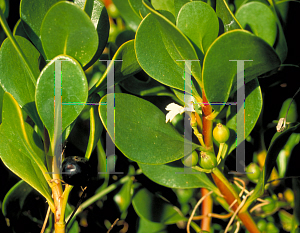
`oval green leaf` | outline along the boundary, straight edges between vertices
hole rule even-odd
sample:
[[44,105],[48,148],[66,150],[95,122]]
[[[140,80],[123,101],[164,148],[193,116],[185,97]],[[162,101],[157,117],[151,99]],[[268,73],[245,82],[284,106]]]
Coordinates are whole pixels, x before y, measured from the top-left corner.
[[88,94],[88,86],[85,74],[82,69],[80,65],[77,61],[70,57],[66,56],[58,56],[45,66],[40,75],[38,79],[36,90],[36,104],[38,112],[44,124],[48,131],[51,139],[54,134],[54,97],[55,77],[53,72],[55,69],[55,62],[62,62],[61,68],[62,92],[62,96],[61,96],[63,105],[62,108],[62,131],[75,120],[82,110],[87,100]]
[[20,14],[22,21],[23,26],[26,33],[30,39],[46,59],[43,49],[41,41],[41,35],[40,31],[43,19],[47,12],[51,7],[53,5],[58,2],[63,0],[38,0],[40,1],[32,0],[22,0],[20,4]]
[[161,185],[171,188],[206,188],[210,190],[216,191],[217,190],[216,186],[212,183],[205,173],[194,170],[192,171],[196,173],[191,173],[185,172],[184,166],[180,160],[174,162],[166,164],[160,165],[156,165],[138,164],[141,169],[146,176],[153,181]]
[[[134,161],[147,164],[163,164],[177,160],[184,156],[184,139],[170,124],[165,122],[165,115],[154,105],[149,102],[137,97],[127,94],[115,93],[115,132],[108,132],[111,137],[115,134],[115,144],[122,152],[125,156]],[[106,104],[107,100],[107,95],[100,100],[99,112],[101,119],[106,129],[107,129],[107,108]],[[199,146],[193,144],[193,150]]]
[[109,34],[109,20],[106,8],[102,2],[98,0],[75,0],[74,3],[75,3],[81,7],[88,15],[93,23],[98,35],[98,47],[96,52],[94,56],[91,60],[84,68],[85,69],[89,68],[92,65],[99,59],[107,43],[108,38]]
[[245,131],[245,138],[248,137],[256,124],[261,112],[263,103],[262,95],[258,80],[256,78],[249,82],[245,86],[245,109],[242,108],[238,111],[244,111],[245,117],[245,126],[243,122],[239,122],[238,126],[237,125],[237,106],[233,105],[228,108],[230,108],[227,114],[227,121],[226,126],[231,129],[230,132],[230,137],[227,143],[229,145],[228,154],[238,146],[243,140],[236,141],[237,137],[236,138],[236,133],[237,127],[242,127],[244,127]]
[[[177,26],[191,41],[196,49],[198,56],[202,61],[203,58],[203,54],[205,54],[212,42],[217,38],[219,30],[219,23],[218,18],[212,7],[205,3],[200,1],[191,2],[184,5],[181,9],[178,15],[177,20]],[[199,57],[199,49],[202,53],[202,57]]]
[[[149,9],[152,13],[148,15],[144,18],[139,27],[136,34],[135,46],[137,59],[144,71],[150,76],[160,82],[168,86],[182,90],[184,90],[184,76],[185,62],[182,60],[198,60],[196,52],[191,43],[178,28],[168,20],[148,6],[147,9]],[[199,62],[194,61],[192,64],[192,74],[200,85],[201,81],[201,67]]]
[[47,59],[50,60],[61,54],[68,55],[75,58],[84,67],[94,56],[98,48],[98,36],[94,26],[91,20],[85,12],[80,7],[73,3],[65,1],[67,2],[59,2],[52,6],[47,13],[44,18],[40,29],[42,45]]
[[157,222],[167,224],[174,224],[179,221],[183,221],[187,219],[183,216],[181,216],[177,210],[175,210],[174,206],[168,202],[157,196],[156,196],[144,188],[142,188],[137,191],[134,196],[132,202],[134,208],[139,217],[140,217],[152,222]]
[[29,41],[24,38],[20,36],[14,36],[25,56],[27,61],[23,60],[9,39],[7,38],[3,43],[0,50],[0,83],[4,90],[12,94],[18,103],[26,112],[37,125],[42,129],[42,125],[38,115],[35,107],[34,100],[36,80],[40,73],[38,60],[40,55],[36,49]]
[[272,47],[274,43],[276,38],[277,33],[277,29],[276,18],[273,13],[271,9],[265,4],[258,2],[249,2],[249,3],[242,5],[236,13],[236,17],[243,28],[252,32],[259,37],[263,39]]
[[45,159],[41,140],[30,126],[24,122],[22,112],[16,101],[12,96],[12,95],[6,92],[4,95],[2,118],[2,123],[0,126],[0,135],[1,139],[0,144],[0,157],[5,165],[14,173],[29,184],[44,196],[50,204],[54,207],[53,201],[51,197],[51,193],[45,177],[52,178],[46,174],[47,170],[44,164]]
[[[275,51],[262,39],[244,30],[233,30],[223,34],[212,44],[207,53],[203,63],[203,84],[206,95],[209,102],[227,102],[229,95],[236,90],[237,83],[236,79],[237,67],[237,61],[229,61],[232,60],[254,60],[252,61],[244,61],[244,76],[245,84],[260,75],[277,68],[281,63]],[[224,105],[211,105],[216,111],[220,111]]]

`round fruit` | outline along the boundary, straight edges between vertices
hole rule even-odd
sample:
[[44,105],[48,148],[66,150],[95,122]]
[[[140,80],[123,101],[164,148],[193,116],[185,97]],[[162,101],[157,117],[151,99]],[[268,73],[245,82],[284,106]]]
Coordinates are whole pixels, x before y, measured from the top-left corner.
[[216,141],[220,143],[224,143],[228,140],[230,135],[230,131],[229,131],[228,127],[220,123],[218,123],[214,129],[213,132],[213,136]]
[[62,164],[62,177],[64,182],[70,185],[77,186],[86,186],[91,176],[91,167],[89,163],[89,160],[85,158],[77,156],[66,157]]
[[267,222],[266,231],[268,233],[278,233],[281,231],[273,224],[275,223],[270,222],[268,224]]
[[267,223],[264,219],[260,219],[257,223],[257,226],[260,231],[264,231],[266,229]]
[[208,152],[201,152],[200,155],[201,159],[200,157],[200,163],[199,163],[202,168],[207,169],[211,169],[217,166],[217,159],[214,153]]
[[270,203],[261,207],[263,211],[268,213],[269,212],[273,211],[274,210],[276,206],[276,202],[270,197],[268,197],[264,199]]
[[246,169],[247,175],[247,176],[251,181],[255,181],[260,177],[261,171],[259,167],[256,163],[250,163]]
[[183,157],[181,160],[184,165],[188,167],[190,167],[195,166],[198,162],[198,153],[195,151],[192,152],[192,153],[187,156]]

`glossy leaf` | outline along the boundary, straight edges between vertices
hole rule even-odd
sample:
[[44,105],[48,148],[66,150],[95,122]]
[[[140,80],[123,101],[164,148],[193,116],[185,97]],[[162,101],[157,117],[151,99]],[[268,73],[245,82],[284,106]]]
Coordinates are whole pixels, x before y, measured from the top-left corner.
[[282,63],[284,62],[287,56],[288,50],[287,42],[285,36],[278,13],[279,9],[278,11],[277,5],[276,5],[274,0],[271,0],[271,5],[270,7],[274,14],[276,18],[277,22],[278,32],[278,36],[277,41],[275,45],[275,49]]
[[148,78],[146,81],[142,81],[134,76],[131,76],[125,80],[120,83],[120,84],[124,89],[133,94],[143,96],[174,96],[166,87],[148,76]]
[[226,1],[224,0],[216,0],[216,12],[219,18],[222,20],[224,28],[224,32],[227,32],[236,29],[242,29],[241,25],[239,23],[229,8],[229,7]]
[[266,158],[262,173],[261,174],[257,185],[255,188],[253,193],[246,202],[244,207],[242,208],[247,208],[253,201],[264,193],[264,189],[265,185],[267,182],[276,163],[277,157],[280,152],[284,146],[287,142],[292,133],[299,133],[300,131],[300,124],[295,125],[297,126],[291,127],[290,129],[283,131],[278,137],[276,134],[274,135],[275,139],[271,141],[270,147],[268,149]]
[[141,169],[146,176],[153,181],[161,185],[172,188],[200,188],[200,187],[215,191],[217,190],[216,186],[211,182],[205,173],[196,171],[197,170],[192,170],[196,174],[190,174],[185,169],[181,161],[176,161],[171,163],[160,165],[156,165],[138,164]]
[[185,216],[181,216],[177,210],[175,210],[174,206],[157,196],[156,196],[144,188],[142,188],[135,193],[132,202],[134,208],[136,212],[139,216],[140,217],[152,222],[157,222],[167,224],[173,224],[179,221],[186,220]]
[[177,19],[179,11],[180,11],[183,6],[187,3],[192,2],[192,0],[174,0],[175,17]]
[[43,19],[47,12],[51,7],[53,5],[58,2],[63,0],[42,0],[38,1],[32,0],[22,0],[20,4],[20,14],[24,28],[28,36],[37,48],[43,55],[45,57],[41,41],[41,33],[40,31]]
[[202,57],[200,57],[198,52],[198,56],[200,60],[203,60],[203,54],[205,54],[212,42],[217,38],[219,30],[219,23],[218,18],[213,9],[209,5],[205,3],[200,1],[191,2],[184,5],[181,9],[178,15],[177,20],[177,27],[190,39],[197,51],[201,50],[202,54]]
[[0,125],[2,121],[2,113],[3,99],[4,91],[1,85],[0,88]]
[[174,1],[175,0],[167,0],[163,1],[159,0],[152,0],[151,3],[155,10],[164,10],[169,12],[176,18],[175,12]]
[[262,3],[258,2],[249,2],[249,3],[242,5],[236,13],[236,17],[239,22],[244,29],[252,32],[263,39],[272,47],[276,39],[277,31],[276,18],[273,13],[268,6]]
[[149,12],[149,10],[147,10],[147,9],[143,4],[141,0],[128,0],[129,4],[134,12],[135,12],[135,14],[142,18],[146,16]]
[[108,70],[112,69],[112,64],[114,64],[114,82],[115,84],[139,72],[141,69],[138,62],[136,58],[134,47],[134,39],[123,44],[117,51],[114,55],[110,64],[105,73],[101,78],[90,91],[90,93],[94,92],[97,88],[97,90],[102,90],[106,88],[107,86],[107,74]]
[[[184,61],[175,61],[178,60],[198,60],[195,50],[187,38],[170,22],[164,17],[153,10],[151,11],[153,12],[145,17],[139,27],[136,34],[135,46],[137,59],[144,71],[150,76],[156,80],[168,86],[183,90],[184,90]],[[199,80],[201,76],[201,68],[199,62],[192,62],[192,75]]]
[[[244,62],[244,76],[245,84],[260,75],[277,68],[280,64],[280,60],[274,50],[262,39],[244,30],[233,30],[222,35],[214,42],[208,51],[203,63],[203,84],[206,95],[209,102],[227,102],[229,95],[236,91],[237,81],[236,77],[237,69],[237,62],[232,60],[254,60],[250,61]],[[220,111],[224,105],[214,105],[212,106],[216,111]]]
[[[256,123],[260,115],[262,108],[263,102],[261,90],[257,78],[249,82],[245,86],[245,109],[244,115],[245,113],[245,123],[240,121],[238,126],[237,123],[237,106],[234,105],[230,106],[230,110],[227,117],[227,121],[226,126],[231,129],[231,134],[228,142],[226,143],[229,145],[228,154],[234,149],[242,142],[241,140],[236,142],[237,136],[236,138],[236,133],[237,127],[244,127],[245,133],[245,138],[247,138],[250,134]],[[244,111],[242,108],[238,111]]]
[[100,57],[107,43],[108,38],[109,34],[109,21],[107,11],[104,5],[101,1],[97,0],[75,0],[74,3],[75,3],[81,7],[88,15],[93,23],[98,35],[98,47],[96,52],[94,56],[91,60],[84,68],[84,69],[89,67],[95,63]]
[[62,102],[65,103],[62,107],[62,131],[76,119],[82,110],[87,100],[88,94],[88,86],[85,75],[80,65],[77,61],[70,57],[66,56],[58,56],[46,65],[42,71],[38,79],[38,83],[36,89],[36,103],[38,112],[44,124],[48,131],[51,139],[53,138],[54,132],[54,92],[53,87],[55,87],[55,79],[53,71],[55,70],[55,61],[61,60],[62,65],[61,68],[62,74],[61,78],[62,82]]
[[2,116],[2,123],[0,126],[0,134],[1,138],[0,147],[0,156],[4,164],[13,172],[20,177],[43,195],[49,203],[53,203],[51,196],[51,192],[43,173],[48,171],[47,170],[44,164],[45,159],[41,140],[30,126],[24,122],[21,109],[16,101],[12,96],[12,95],[6,92],[4,96]]
[[167,233],[166,227],[165,225],[161,223],[157,223],[149,221],[143,218],[139,218],[138,227],[137,233],[146,233],[144,232],[151,233]]
[[119,11],[121,15],[124,19],[126,23],[129,27],[135,31],[136,31],[142,19],[140,15],[134,10],[132,8],[129,2],[129,0],[113,0],[113,2]]
[[22,180],[21,180],[13,186],[5,196],[2,205],[2,209],[3,215],[7,217],[12,214],[16,215],[18,211],[22,210],[25,200],[31,191],[33,191],[33,188],[28,184]]
[[25,30],[23,25],[24,23],[20,18],[17,23],[16,23],[13,31],[13,35],[16,36],[20,36],[28,40],[29,40],[29,38]]
[[91,20],[85,12],[80,7],[73,3],[65,1],[67,2],[59,2],[52,6],[45,16],[40,29],[42,45],[47,59],[50,60],[61,54],[68,55],[78,60],[81,65],[84,66],[93,58],[98,48],[98,36],[94,26]]
[[[155,106],[149,102],[137,97],[127,94],[115,93],[115,132],[108,132],[111,137],[115,133],[115,143],[125,156],[132,160],[140,163],[153,164],[162,164],[178,160],[184,156],[184,138],[172,127],[170,123],[165,123],[165,115]],[[107,129],[107,107],[105,103],[107,102],[107,95],[100,100],[99,112],[101,119],[106,129]],[[193,150],[198,146],[193,144]]]
[[34,104],[34,99],[36,80],[39,75],[39,65],[38,61],[39,57],[39,53],[31,43],[27,40],[19,36],[14,37],[25,55],[30,67],[28,67],[27,63],[22,59],[20,55],[14,47],[10,40],[7,38],[3,43],[0,50],[0,71],[1,75],[0,79],[0,83],[4,90],[12,94],[18,103],[29,115],[34,122],[38,125],[40,129],[42,128],[41,123]]

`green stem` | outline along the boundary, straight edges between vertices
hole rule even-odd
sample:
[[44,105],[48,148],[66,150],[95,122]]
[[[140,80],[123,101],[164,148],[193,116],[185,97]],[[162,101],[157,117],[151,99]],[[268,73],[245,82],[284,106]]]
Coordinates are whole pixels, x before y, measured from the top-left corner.
[[73,186],[69,185],[66,185],[66,187],[63,194],[62,198],[62,202],[61,217],[59,221],[59,222],[64,223],[65,223],[64,219],[65,213],[66,208],[69,195],[71,190],[72,190]]
[[24,54],[18,43],[12,33],[9,27],[1,9],[0,10],[0,23],[5,33],[11,42],[13,46],[16,50],[23,62],[32,82],[33,82],[33,85],[36,86],[36,80],[33,73],[33,69],[32,69],[30,64]]

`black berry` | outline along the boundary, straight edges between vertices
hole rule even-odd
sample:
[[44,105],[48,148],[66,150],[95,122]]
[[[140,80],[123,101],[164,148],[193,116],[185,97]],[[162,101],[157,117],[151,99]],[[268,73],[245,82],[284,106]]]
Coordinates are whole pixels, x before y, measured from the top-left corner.
[[89,160],[83,157],[76,156],[66,157],[62,164],[62,177],[64,182],[70,185],[77,186],[86,186],[91,176],[91,167],[89,163]]

